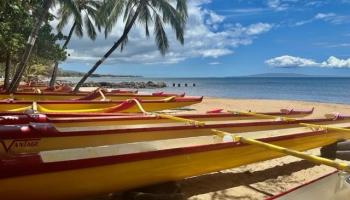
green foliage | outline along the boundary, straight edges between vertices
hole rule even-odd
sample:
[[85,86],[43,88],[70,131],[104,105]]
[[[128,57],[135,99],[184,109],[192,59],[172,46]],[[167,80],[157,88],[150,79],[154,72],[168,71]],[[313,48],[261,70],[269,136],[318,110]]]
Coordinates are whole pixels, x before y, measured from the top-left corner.
[[62,39],[62,35],[57,35],[52,33],[53,28],[50,24],[46,24],[41,27],[41,28],[39,32],[37,40],[33,50],[33,52],[29,63],[32,64],[39,64],[52,65],[55,60],[57,60],[61,61],[66,59],[66,54],[65,52],[60,46],[57,42],[58,40]]
[[[150,36],[149,26],[153,23],[155,39],[155,42],[161,54],[164,56],[169,47],[169,42],[164,27],[166,25],[170,25],[174,32],[175,32],[176,38],[181,44],[184,44],[184,30],[188,15],[187,12],[187,0],[181,0],[172,1],[168,0],[127,0],[123,1],[109,0],[105,0],[105,3],[101,7],[99,14],[99,19],[104,19],[103,23],[102,23],[105,29],[105,36],[107,36],[111,31],[114,25],[120,20],[120,16],[124,16],[122,18],[125,23],[124,32],[128,27],[132,27],[131,20],[134,16],[137,16],[137,20],[144,28],[146,37]],[[127,35],[122,42],[121,51],[128,41]],[[177,5],[171,4],[175,1]]]
[[[68,0],[60,2],[62,3],[58,12],[58,16],[60,20],[57,26],[58,31],[62,31],[62,30],[68,23],[70,18],[72,18],[74,22],[74,31],[77,36],[80,37],[84,36],[83,29],[84,25],[86,30],[86,31],[90,39],[95,40],[97,35],[96,26],[100,31],[100,26],[99,22],[100,22],[97,18],[97,12],[100,7],[102,2],[98,0]],[[66,36],[66,40],[70,41],[69,40],[71,36]]]
[[[0,62],[1,71],[4,71],[4,67],[6,60],[6,56],[10,53],[12,62],[11,71],[13,72],[16,65],[20,60],[24,51],[28,37],[32,29],[35,24],[35,20],[40,11],[42,0],[29,0],[25,1],[19,0],[3,0],[0,5]],[[25,74],[31,74],[34,68],[41,68],[38,66],[44,65],[48,67],[56,60],[65,60],[66,56],[65,51],[56,43],[64,38],[62,34],[54,34],[53,29],[48,22],[53,19],[53,15],[49,15],[47,21],[42,26],[39,31],[39,34],[31,56],[28,63],[28,70]]]
[[10,52],[14,56],[18,56],[18,53],[25,47],[26,37],[29,34],[28,31],[32,22],[31,16],[26,8],[29,8],[25,5],[22,5],[21,1],[6,1],[1,4],[0,15],[0,62],[5,62],[5,57],[7,52]]

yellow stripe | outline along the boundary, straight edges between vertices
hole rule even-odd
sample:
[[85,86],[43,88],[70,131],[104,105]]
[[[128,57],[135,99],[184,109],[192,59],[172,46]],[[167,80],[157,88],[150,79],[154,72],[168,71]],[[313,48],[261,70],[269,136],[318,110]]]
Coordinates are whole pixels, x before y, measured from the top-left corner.
[[8,111],[13,112],[23,112],[32,108],[32,106],[27,106],[25,107],[17,108],[13,109],[9,109]]
[[[161,118],[164,118],[176,121],[183,122],[184,122],[195,125],[196,126],[205,126],[205,124],[204,122],[188,119],[174,116],[170,115],[151,112],[147,112],[143,107],[141,103],[136,99],[132,99],[136,104],[137,106],[140,110],[142,112],[145,114],[154,115]],[[172,98],[174,98],[173,96]]]
[[85,113],[90,112],[97,113],[104,112],[104,111],[109,108],[105,108],[91,109],[81,109],[71,110],[73,109],[67,110],[56,110],[48,109],[40,105],[37,105],[38,111],[41,112],[48,113],[52,112],[65,113],[69,112],[78,113]]
[[297,119],[292,118],[277,116],[275,116],[263,114],[252,112],[236,111],[227,111],[231,113],[232,113],[248,115],[253,116],[264,118],[271,119],[281,119],[283,121],[294,121]]

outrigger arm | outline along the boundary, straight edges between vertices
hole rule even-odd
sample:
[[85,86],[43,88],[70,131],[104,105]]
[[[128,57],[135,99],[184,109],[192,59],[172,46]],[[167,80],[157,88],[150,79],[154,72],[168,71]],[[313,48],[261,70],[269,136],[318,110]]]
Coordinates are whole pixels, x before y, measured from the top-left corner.
[[298,151],[286,148],[276,145],[268,143],[263,142],[258,140],[247,138],[234,134],[214,129],[211,130],[214,132],[219,136],[222,137],[227,136],[231,136],[234,142],[239,142],[248,144],[252,145],[256,145],[267,149],[296,157],[307,160],[314,163],[319,164],[321,164],[333,167],[346,172],[350,174],[350,166],[346,163],[342,162],[338,162],[325,158],[313,155]]

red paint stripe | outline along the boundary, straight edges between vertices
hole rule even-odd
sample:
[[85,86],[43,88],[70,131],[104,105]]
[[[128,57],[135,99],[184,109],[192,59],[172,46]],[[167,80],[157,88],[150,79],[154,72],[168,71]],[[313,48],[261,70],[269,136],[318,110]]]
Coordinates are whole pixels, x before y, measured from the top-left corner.
[[[104,157],[84,159],[77,160],[63,161],[47,163],[43,163],[39,154],[21,154],[13,155],[9,154],[0,156],[0,178],[7,178],[26,175],[51,172],[86,168],[93,167],[116,164],[146,160],[182,155],[196,153],[219,150],[230,148],[235,148],[245,146],[247,145],[234,142],[230,142],[228,143],[224,143],[194,146],[190,147],[185,147],[153,151],[120,155]],[[313,136],[320,134],[324,134],[324,131],[318,131],[314,132],[308,132],[285,136],[281,136],[259,139],[260,141],[267,142],[273,142],[296,139],[304,137]]]

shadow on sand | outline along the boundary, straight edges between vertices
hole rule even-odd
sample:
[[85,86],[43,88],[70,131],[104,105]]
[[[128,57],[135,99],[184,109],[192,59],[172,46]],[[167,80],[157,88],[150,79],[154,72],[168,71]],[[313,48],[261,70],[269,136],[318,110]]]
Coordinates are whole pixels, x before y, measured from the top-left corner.
[[[308,161],[302,160],[293,162],[279,166],[277,166],[260,171],[251,172],[247,171],[243,172],[224,172],[226,173],[219,172],[190,178],[180,181],[179,182],[184,193],[186,197],[189,197],[205,193],[214,192],[226,189],[243,185],[249,187],[253,189],[250,185],[256,183],[264,181],[268,179],[274,179],[280,176],[285,176],[304,169],[310,168],[316,165]],[[270,195],[269,193],[259,190],[260,193],[265,193],[265,195]],[[253,190],[258,190],[257,188]],[[217,199],[216,197],[212,199]]]
[[[251,172],[247,171],[241,172],[218,172],[195,177],[188,178],[181,181],[155,185],[130,191],[123,194],[119,193],[96,199],[89,199],[92,200],[143,200],[150,199],[155,200],[184,199],[201,194],[212,193],[209,198],[212,200],[227,199],[243,199],[254,200],[258,198],[246,195],[235,195],[229,194],[223,190],[239,186],[243,186],[260,193],[265,196],[273,196],[269,192],[256,188],[251,185],[271,179],[275,179],[281,176],[288,176],[295,172],[316,166],[314,164],[304,160],[289,163],[259,171]],[[274,182],[274,187],[278,188],[283,187],[282,183]]]

